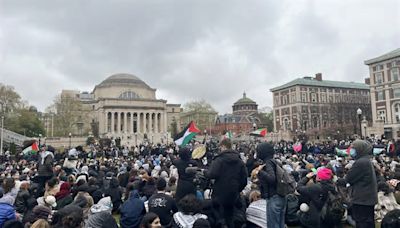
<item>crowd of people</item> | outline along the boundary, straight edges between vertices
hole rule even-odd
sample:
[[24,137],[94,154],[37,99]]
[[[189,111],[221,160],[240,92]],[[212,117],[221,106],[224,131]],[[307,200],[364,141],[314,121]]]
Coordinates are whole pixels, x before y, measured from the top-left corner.
[[[261,141],[233,142],[229,139],[209,140],[200,143],[194,141],[183,147],[146,143],[129,150],[111,145],[103,147],[92,145],[86,149],[80,146],[66,151],[58,151],[48,145],[41,145],[38,154],[20,154],[4,157],[0,169],[0,228],[19,227],[45,228],[49,227],[72,228],[80,227],[91,228],[141,228],[172,227],[176,228],[207,227],[269,227],[273,228],[294,227],[341,227],[345,226],[372,227],[378,224],[383,228],[400,227],[400,144],[378,140],[350,140],[338,142],[311,143],[301,142],[301,150],[293,149],[296,144],[283,141],[275,144]],[[197,150],[204,146],[203,154]],[[347,152],[339,154],[338,149]]]

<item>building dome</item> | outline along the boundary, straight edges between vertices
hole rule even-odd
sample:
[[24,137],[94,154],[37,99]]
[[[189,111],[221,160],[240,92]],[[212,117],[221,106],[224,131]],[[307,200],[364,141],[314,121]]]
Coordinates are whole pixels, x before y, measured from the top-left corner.
[[243,96],[243,97],[239,99],[239,100],[234,103],[234,105],[249,104],[256,104],[256,102],[251,99],[247,97],[246,98],[246,94],[244,91]]
[[136,76],[131,74],[121,73],[119,74],[115,74],[110,76],[103,81],[98,85],[95,87],[99,88],[101,87],[120,86],[128,86],[132,85],[138,87],[150,89],[150,88],[146,83]]
[[251,99],[246,97],[246,93],[244,91],[243,96],[243,97],[234,103],[232,107],[233,109],[233,114],[238,115],[245,115],[257,112],[258,106],[256,102]]

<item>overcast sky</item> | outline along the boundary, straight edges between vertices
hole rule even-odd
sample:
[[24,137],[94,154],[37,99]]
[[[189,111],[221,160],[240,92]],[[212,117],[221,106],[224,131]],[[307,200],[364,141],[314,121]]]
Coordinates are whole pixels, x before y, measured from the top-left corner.
[[157,97],[172,103],[184,103],[191,100],[205,99],[221,113],[230,112],[232,103],[241,97],[244,91],[262,107],[272,105],[270,88],[280,85],[296,78],[321,72],[324,79],[355,81],[363,82],[369,70],[362,62],[400,47],[400,1],[396,0],[245,0],[188,1],[148,0],[103,1],[99,0],[65,1],[49,0],[26,1],[12,0],[0,0],[0,82],[14,86],[23,99],[43,110],[52,103],[54,97],[64,89],[74,89],[82,91],[92,91],[95,86],[111,74],[124,72],[136,75],[152,87],[157,89]]

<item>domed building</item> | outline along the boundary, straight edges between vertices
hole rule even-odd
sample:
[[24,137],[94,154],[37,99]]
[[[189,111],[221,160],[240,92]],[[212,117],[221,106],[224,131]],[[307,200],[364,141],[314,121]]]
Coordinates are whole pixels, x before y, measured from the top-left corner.
[[246,115],[256,113],[258,112],[258,106],[256,102],[247,97],[245,91],[243,94],[243,97],[241,98],[233,104],[232,108],[233,110],[233,114],[236,115]]
[[236,136],[244,135],[249,133],[251,131],[256,127],[260,127],[261,123],[260,119],[258,115],[258,104],[254,101],[246,96],[246,94],[244,91],[243,97],[238,100],[233,104],[232,109],[232,113],[222,115],[218,115],[215,126],[214,131],[219,134],[223,134],[228,131],[232,132]]
[[146,140],[156,143],[167,140],[169,127],[173,121],[179,124],[180,104],[167,104],[166,100],[156,98],[156,89],[152,88],[137,76],[129,74],[113,74],[99,84],[95,86],[94,90],[90,93],[85,92],[81,93],[76,91],[63,91],[62,96],[69,96],[78,97],[82,105],[82,114],[78,122],[77,127],[79,128],[75,134],[80,134],[89,130],[100,137],[117,138],[121,138],[121,145],[136,145]]

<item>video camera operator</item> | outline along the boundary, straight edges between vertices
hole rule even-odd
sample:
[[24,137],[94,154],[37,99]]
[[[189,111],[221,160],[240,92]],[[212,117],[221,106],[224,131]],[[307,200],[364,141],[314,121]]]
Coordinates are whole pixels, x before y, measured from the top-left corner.
[[212,201],[218,215],[218,222],[221,227],[234,227],[234,218],[233,216],[235,207],[240,201],[240,193],[245,187],[247,183],[247,168],[237,152],[232,150],[232,142],[228,139],[223,139],[220,143],[220,152],[211,163],[209,169],[204,171],[204,174],[207,178],[215,180],[212,190]]

